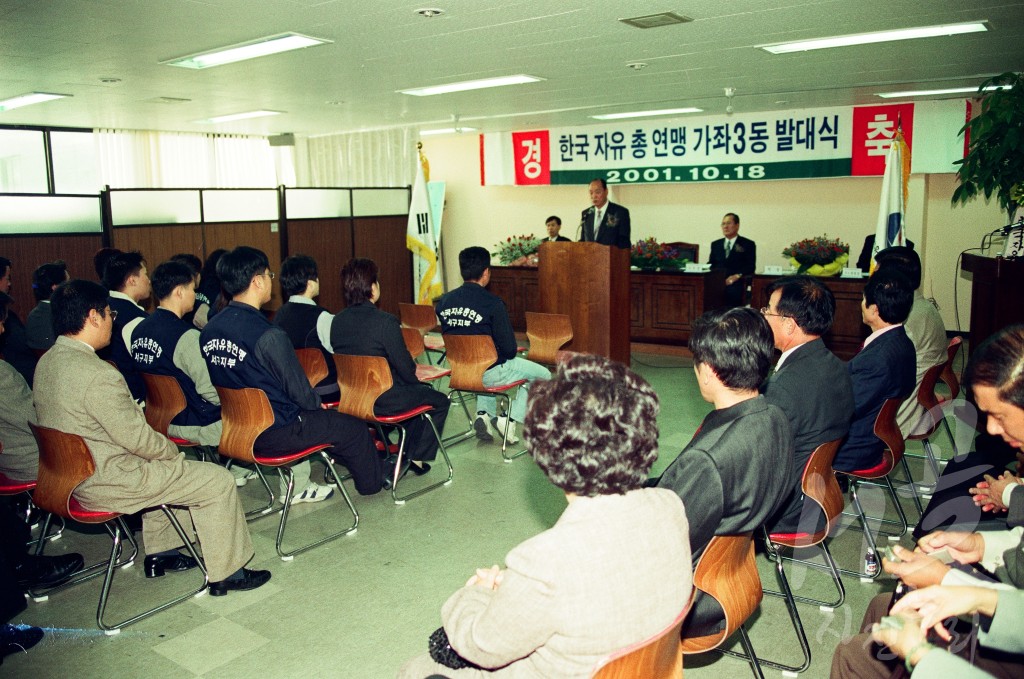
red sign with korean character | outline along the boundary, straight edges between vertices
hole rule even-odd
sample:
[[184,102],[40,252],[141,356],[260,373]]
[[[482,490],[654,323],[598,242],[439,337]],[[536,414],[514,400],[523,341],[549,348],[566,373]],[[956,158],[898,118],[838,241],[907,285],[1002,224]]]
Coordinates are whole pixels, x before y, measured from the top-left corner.
[[852,176],[879,176],[884,174],[886,159],[892,139],[896,136],[897,124],[901,126],[906,144],[912,150],[912,138],[914,103],[903,104],[859,107],[853,109],[852,152]]
[[550,185],[550,149],[549,134],[547,130],[540,131],[512,132],[512,138],[514,159],[515,179],[515,185]]

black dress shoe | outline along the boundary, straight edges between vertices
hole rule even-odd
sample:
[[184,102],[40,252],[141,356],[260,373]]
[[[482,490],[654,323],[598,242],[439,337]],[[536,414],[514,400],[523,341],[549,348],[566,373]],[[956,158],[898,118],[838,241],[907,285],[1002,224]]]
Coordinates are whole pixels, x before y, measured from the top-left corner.
[[[391,490],[392,486],[392,481],[398,456],[395,454],[388,457],[383,466],[383,484],[382,486],[384,490]],[[399,480],[404,477],[409,470],[411,462],[407,456],[403,456],[401,467],[398,477]]]
[[172,555],[150,555],[145,557],[144,564],[145,577],[150,578],[162,577],[166,571],[170,571],[177,572],[189,570],[198,566],[198,562],[190,556],[180,553]]
[[45,636],[42,629],[25,625],[17,625],[5,624],[0,626],[0,664],[2,664],[3,658],[17,652],[24,652],[36,645]]
[[242,591],[255,589],[263,585],[271,579],[271,572],[266,570],[251,570],[243,567],[242,572],[242,577],[235,579],[227,579],[220,581],[209,583],[209,593],[213,596],[223,596],[232,590]]
[[83,568],[84,560],[81,554],[72,553],[58,556],[44,556],[26,555],[21,562],[15,566],[14,570],[17,583],[21,588],[46,588],[55,587],[69,580],[75,573]]
[[410,464],[409,468],[414,474],[418,476],[422,476],[426,474],[431,470],[431,466],[425,462],[419,462],[419,464]]

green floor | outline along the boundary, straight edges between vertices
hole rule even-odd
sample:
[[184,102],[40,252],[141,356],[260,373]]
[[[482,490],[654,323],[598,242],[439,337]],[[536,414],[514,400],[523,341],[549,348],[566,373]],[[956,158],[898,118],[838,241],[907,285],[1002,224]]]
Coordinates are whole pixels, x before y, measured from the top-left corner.
[[[456,477],[453,483],[398,507],[385,492],[367,499],[353,495],[361,517],[358,532],[284,562],[275,557],[276,514],[250,523],[257,553],[252,566],[273,571],[273,581],[256,591],[193,599],[109,637],[96,630],[94,616],[101,581],[94,580],[30,605],[17,621],[47,628],[47,638],[29,653],[6,658],[0,675],[46,677],[244,678],[259,677],[393,677],[403,660],[425,651],[428,634],[439,626],[440,605],[477,567],[500,563],[510,548],[553,524],[566,502],[527,456],[503,464],[498,445],[471,440],[450,447]],[[632,367],[652,383],[661,397],[659,473],[679,453],[711,406],[700,399],[689,360],[675,356],[634,354]],[[846,577],[847,604],[830,613],[800,603],[799,609],[810,643],[814,662],[803,677],[826,677],[838,641],[855,632],[870,597],[893,586],[891,579],[866,584]],[[781,598],[767,597],[748,627],[757,654],[788,663],[799,663],[799,650]],[[132,568],[117,572],[109,614],[131,615],[131,604],[145,605],[192,585],[193,573],[171,574],[159,580],[144,580],[140,557]],[[289,534],[294,541],[325,533],[343,507],[336,497],[322,504],[296,506],[289,521]],[[750,672],[742,660],[712,654],[685,659],[688,677],[746,677]],[[110,543],[105,533],[85,533],[73,528],[47,552],[81,551],[92,561],[105,557]],[[832,541],[833,553],[842,566],[857,567],[864,561],[861,533],[843,529]],[[825,574],[798,567],[790,575],[794,587],[811,596],[829,597],[830,582]],[[772,566],[761,556],[758,562],[766,588],[777,589]],[[467,426],[460,408],[454,407],[448,423],[448,434]],[[248,507],[257,504],[259,487],[252,482],[241,492]],[[868,507],[881,507],[882,495],[867,491]],[[409,488],[430,479],[438,470],[421,479],[407,478]],[[916,518],[910,501],[904,502],[913,522]],[[314,462],[315,479],[321,468]]]

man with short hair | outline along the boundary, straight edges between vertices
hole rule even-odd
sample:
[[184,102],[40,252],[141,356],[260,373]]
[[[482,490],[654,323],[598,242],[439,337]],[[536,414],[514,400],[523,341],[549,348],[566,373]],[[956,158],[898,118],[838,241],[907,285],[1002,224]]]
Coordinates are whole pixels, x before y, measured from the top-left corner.
[[853,384],[854,408],[848,436],[838,452],[833,465],[837,471],[854,471],[872,468],[881,462],[884,443],[874,434],[874,423],[885,401],[891,398],[906,398],[914,388],[916,357],[914,348],[903,327],[913,302],[913,288],[905,276],[894,270],[879,270],[869,279],[864,289],[861,305],[863,322],[873,331],[865,341],[863,349],[847,363],[847,367]]
[[33,273],[32,291],[38,304],[29,313],[26,319],[26,330],[27,344],[29,348],[41,352],[49,349],[53,344],[55,340],[52,324],[52,312],[50,306],[49,299],[54,289],[69,278],[66,264],[62,261],[57,261],[39,266]]
[[[21,374],[28,386],[32,388],[36,363],[36,356],[27,345],[26,327],[17,314],[9,308],[4,332],[0,334],[0,354]],[[0,256],[0,292],[9,295],[12,287],[12,262],[5,257]]]
[[796,532],[800,522],[804,501],[801,485],[804,469],[814,450],[821,444],[845,437],[848,432],[854,401],[851,379],[844,363],[827,348],[821,338],[831,328],[835,311],[835,299],[832,291],[815,277],[800,275],[776,279],[766,289],[769,299],[768,305],[761,310],[772,330],[775,346],[782,354],[763,389],[766,400],[780,408],[788,418],[794,441],[792,492],[768,525],[772,532]]
[[281,265],[280,285],[288,300],[276,312],[273,323],[285,331],[295,349],[314,348],[322,352],[328,371],[328,375],[313,388],[324,403],[337,402],[340,397],[336,368],[332,355],[330,334],[334,315],[314,301],[319,294],[320,288],[317,264],[313,258],[300,254],[288,257]]
[[245,569],[255,553],[231,473],[213,464],[186,460],[173,443],[149,427],[117,370],[95,354],[112,340],[113,320],[106,289],[90,281],[73,280],[60,285],[51,296],[57,342],[39,361],[34,401],[40,425],[83,437],[95,463],[95,472],[74,489],[74,498],[88,510],[129,514],[148,509],[143,515],[143,539],[147,555],[144,566],[147,577],[160,577],[167,571],[183,571],[199,565],[192,557],[179,553],[180,538],[162,511],[149,509],[161,504],[173,505],[185,531],[193,527],[200,543],[210,581],[209,592],[215,596],[258,587],[270,580],[270,572]]
[[919,255],[911,247],[895,246],[880,251],[875,257],[879,269],[893,269],[905,275],[914,289],[912,306],[904,325],[904,330],[916,349],[916,370],[915,387],[897,414],[897,422],[904,437],[911,435],[918,429],[927,430],[931,423],[927,412],[918,402],[917,397],[925,373],[934,366],[942,364],[947,360],[948,341],[943,320],[934,303],[924,298],[921,288],[922,269]]
[[[515,424],[523,422],[526,414],[529,384],[538,379],[550,379],[550,371],[545,367],[517,356],[518,346],[508,313],[503,301],[486,289],[490,279],[490,253],[484,248],[475,246],[462,250],[459,254],[460,271],[465,284],[441,297],[435,306],[443,334],[487,335],[493,340],[497,354],[497,362],[486,370],[483,376],[483,385],[488,386],[507,384],[524,378],[528,383],[520,387],[511,405],[511,413],[497,413],[495,396],[477,395],[477,413],[474,426],[478,439],[491,442],[494,438],[488,430],[488,423],[501,438],[508,423],[508,443],[516,443]],[[511,422],[506,421],[510,414]]]
[[631,227],[629,210],[621,205],[609,202],[607,184],[604,179],[597,178],[589,183],[589,194],[592,205],[581,212],[581,241],[591,241],[606,245],[627,249],[631,248],[630,235]]
[[[287,334],[265,318],[259,309],[271,299],[273,275],[266,254],[255,248],[240,246],[221,257],[216,267],[221,285],[232,301],[205,326],[200,335],[201,348],[214,385],[234,389],[249,387],[263,389],[274,412],[274,423],[256,438],[253,449],[262,454],[287,453],[320,444],[331,445],[330,454],[349,469],[358,492],[363,495],[375,494],[382,489],[385,474],[391,478],[395,461],[384,462],[378,458],[366,424],[339,411],[322,409],[320,399],[310,386],[299,363]],[[319,485],[309,480],[310,463],[307,459],[293,465],[296,492],[291,503],[317,502],[327,499],[333,491],[332,487]]]
[[744,305],[745,289],[744,276],[753,274],[756,266],[756,245],[754,241],[739,235],[740,219],[736,213],[726,213],[721,224],[723,238],[713,241],[708,261],[711,265],[712,270],[724,269],[726,273],[724,305],[731,307]]
[[545,241],[555,242],[559,241],[568,242],[570,239],[560,235],[560,229],[562,224],[561,219],[557,216],[550,216],[545,223],[548,236]]
[[116,253],[107,260],[104,267],[102,284],[109,290],[110,307],[113,312],[114,339],[109,343],[109,347],[100,353],[100,357],[113,361],[123,376],[136,402],[141,403],[145,400],[145,385],[137,370],[129,348],[133,330],[148,314],[140,304],[151,295],[151,285],[144,257],[137,251]]

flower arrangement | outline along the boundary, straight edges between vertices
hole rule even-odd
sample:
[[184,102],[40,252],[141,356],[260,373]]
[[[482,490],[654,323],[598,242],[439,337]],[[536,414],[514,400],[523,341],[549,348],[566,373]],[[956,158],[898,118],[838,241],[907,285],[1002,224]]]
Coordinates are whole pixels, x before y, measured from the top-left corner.
[[523,265],[529,257],[536,254],[542,241],[532,234],[509,237],[505,242],[498,242],[495,254],[502,265]]
[[806,239],[793,243],[782,251],[783,256],[788,257],[801,274],[805,273],[820,276],[832,276],[837,274],[845,265],[849,258],[849,245],[838,239],[831,239],[826,235]]
[[635,242],[631,249],[631,266],[643,269],[679,269],[690,260],[681,257],[678,249],[667,244],[659,242],[652,237]]

